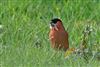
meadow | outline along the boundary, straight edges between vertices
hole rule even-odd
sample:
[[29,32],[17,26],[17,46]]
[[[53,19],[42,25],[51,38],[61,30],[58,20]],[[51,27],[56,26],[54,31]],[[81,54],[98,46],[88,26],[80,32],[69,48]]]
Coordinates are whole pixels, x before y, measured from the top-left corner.
[[[0,0],[0,67],[100,67],[100,23],[100,0]],[[90,50],[88,56],[87,54],[88,58],[86,61],[82,56],[76,54],[72,54],[67,58],[64,57],[64,52],[62,51],[57,51],[56,55],[55,52],[55,50],[51,48],[48,35],[50,30],[49,28],[49,24],[51,19],[56,17],[60,18],[62,21],[66,30],[68,31],[69,35],[69,42],[70,48],[79,48],[80,44],[82,40],[83,34],[84,29],[89,25],[91,28],[91,32],[88,37],[86,41],[87,49],[89,48]]]

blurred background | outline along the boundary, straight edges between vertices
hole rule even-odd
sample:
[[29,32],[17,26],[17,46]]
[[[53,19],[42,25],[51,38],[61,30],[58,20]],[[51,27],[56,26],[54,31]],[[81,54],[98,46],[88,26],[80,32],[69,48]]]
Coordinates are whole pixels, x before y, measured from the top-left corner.
[[[40,66],[47,67],[67,67],[65,66],[72,67],[99,67],[100,65],[100,45],[99,47],[100,43],[100,0],[49,0],[51,1],[47,0],[0,0],[0,67],[42,67]],[[70,47],[78,48],[80,45],[83,39],[84,35],[84,31],[89,25],[89,31],[91,31],[91,33],[86,36],[86,40],[85,44],[87,45],[88,53],[88,58],[86,61],[82,56],[72,55],[67,59],[64,58],[64,52],[60,51],[54,56],[51,59],[50,57],[54,54],[54,50],[50,47],[49,36],[48,38],[49,30],[50,30],[49,27],[50,20],[53,18],[57,18],[57,17],[61,19],[63,23],[66,30],[68,31],[69,35],[69,41]],[[88,62],[88,63],[86,62],[87,60]]]

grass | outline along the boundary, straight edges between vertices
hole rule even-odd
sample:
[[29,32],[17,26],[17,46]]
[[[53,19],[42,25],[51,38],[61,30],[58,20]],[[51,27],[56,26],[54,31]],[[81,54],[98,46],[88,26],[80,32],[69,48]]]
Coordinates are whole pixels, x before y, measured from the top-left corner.
[[98,67],[100,66],[100,62],[95,57],[92,59],[93,56],[92,55],[90,56],[89,54],[90,59],[88,59],[89,63],[85,63],[87,62],[81,56],[73,55],[72,55],[67,59],[64,58],[64,52],[62,51],[58,51],[54,56],[54,48],[53,50],[50,46],[48,34],[49,34],[49,23],[52,18],[57,17],[62,19],[65,29],[68,31],[69,35],[69,39],[70,47],[79,47],[83,33],[82,35],[83,30],[87,27],[85,26],[89,25],[92,26],[92,31],[89,37],[87,42],[88,48],[90,48],[95,52],[99,52],[100,38],[100,0],[57,0],[49,0],[51,1],[45,0],[4,0],[0,0],[0,25],[4,26],[0,28],[0,66],[3,67],[68,67]]

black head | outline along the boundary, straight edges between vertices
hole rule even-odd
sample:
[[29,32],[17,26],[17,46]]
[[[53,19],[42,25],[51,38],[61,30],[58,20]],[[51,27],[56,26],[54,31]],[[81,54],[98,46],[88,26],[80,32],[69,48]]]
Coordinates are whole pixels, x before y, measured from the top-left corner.
[[56,24],[58,20],[59,21],[61,22],[61,20],[57,18],[55,18],[51,20],[50,25],[52,23]]
[[52,19],[50,23],[52,27],[53,26],[59,21],[61,22],[61,20],[57,18],[53,18],[55,19]]

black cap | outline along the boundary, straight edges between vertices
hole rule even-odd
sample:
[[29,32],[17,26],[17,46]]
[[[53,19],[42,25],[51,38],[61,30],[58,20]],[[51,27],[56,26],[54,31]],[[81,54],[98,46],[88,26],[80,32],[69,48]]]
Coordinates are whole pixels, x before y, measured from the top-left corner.
[[58,20],[59,21],[61,22],[61,20],[57,18],[55,18],[51,20],[50,24],[53,24],[51,23],[56,24]]

